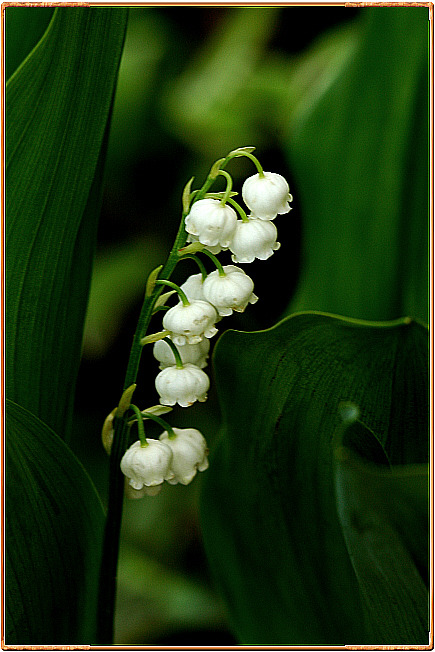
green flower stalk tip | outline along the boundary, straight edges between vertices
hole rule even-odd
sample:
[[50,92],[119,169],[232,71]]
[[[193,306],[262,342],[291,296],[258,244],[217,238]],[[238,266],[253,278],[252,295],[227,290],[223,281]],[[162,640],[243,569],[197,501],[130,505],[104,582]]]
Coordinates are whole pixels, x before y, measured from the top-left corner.
[[220,167],[222,164],[226,159],[225,158],[221,158],[214,163],[210,170],[208,177],[211,181],[212,180],[216,179],[220,172]]
[[154,310],[158,309],[160,307],[164,306],[169,298],[177,292],[175,290],[171,290],[171,291],[164,293],[158,297],[158,298],[154,305]]
[[149,274],[146,285],[146,297],[150,297],[152,294],[159,274],[163,267],[163,265],[160,265],[157,267]]
[[183,213],[186,214],[189,212],[191,197],[191,187],[194,180],[194,175],[187,183],[183,190],[182,199]]
[[130,406],[132,397],[137,386],[136,382],[127,387],[124,391],[119,402],[117,409],[116,416],[121,419]]
[[188,256],[186,255],[198,253],[204,249],[205,245],[199,242],[193,242],[178,250],[178,253],[179,257]]
[[150,334],[144,337],[140,340],[141,345],[144,346],[147,344],[154,343],[166,337],[170,334],[170,330],[164,330],[151,334]]
[[257,148],[253,147],[242,147],[238,148],[235,148],[237,149],[231,151],[228,156],[232,158],[235,157],[245,156],[245,155],[253,152]]

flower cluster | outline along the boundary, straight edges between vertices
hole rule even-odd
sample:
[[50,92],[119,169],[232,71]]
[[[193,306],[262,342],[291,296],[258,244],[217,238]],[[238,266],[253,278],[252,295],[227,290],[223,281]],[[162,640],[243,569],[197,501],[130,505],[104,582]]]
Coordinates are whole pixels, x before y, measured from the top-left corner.
[[164,480],[173,485],[179,483],[185,485],[190,483],[198,471],[205,471],[208,467],[208,453],[206,441],[200,431],[192,428],[184,429],[173,428],[169,431],[163,431],[158,440],[146,438],[146,446],[140,441],[136,441],[126,452],[121,461],[121,469],[128,480],[129,489],[129,497],[141,497],[145,495],[157,495],[161,489]]
[[185,224],[189,242],[200,242],[210,251],[215,254],[227,249],[231,250],[233,263],[250,263],[257,259],[264,260],[270,257],[281,245],[277,240],[277,228],[272,222],[278,214],[285,214],[291,210],[290,203],[292,199],[287,181],[278,173],[260,171],[244,181],[242,189],[243,200],[251,212],[248,217],[237,205],[242,218],[238,220],[235,210],[220,200],[211,198],[205,198],[195,202],[186,218]]
[[[153,495],[159,492],[163,483],[188,485],[198,472],[208,468],[207,445],[203,435],[194,428],[180,429],[171,427],[158,416],[158,411],[169,411],[175,405],[187,407],[206,400],[210,382],[204,369],[207,365],[211,339],[218,332],[215,323],[234,312],[243,312],[249,304],[257,302],[252,279],[238,266],[232,264],[222,265],[215,255],[229,249],[233,263],[244,264],[258,259],[266,260],[281,246],[277,241],[277,230],[273,221],[277,215],[290,212],[292,199],[287,181],[277,173],[263,171],[259,162],[252,154],[252,148],[240,148],[214,164],[207,180],[201,190],[190,192],[190,181],[183,195],[184,237],[177,252],[178,259],[194,258],[201,273],[191,275],[180,287],[166,278],[159,278],[160,267],[147,286],[147,295],[153,303],[154,311],[164,310],[161,332],[141,338],[142,344],[153,343],[153,353],[161,368],[154,382],[161,404],[143,412],[131,405],[137,416],[139,439],[129,447],[122,458],[121,469],[128,481],[128,494],[132,496]],[[249,215],[233,198],[232,179],[222,166],[237,156],[247,156],[255,163],[258,172],[243,182],[242,198],[250,211]],[[143,420],[148,417],[157,421],[166,428],[158,440],[145,438]],[[106,449],[110,448],[113,437],[114,410],[106,421],[104,438]],[[207,193],[208,188],[220,174],[228,180],[225,192]],[[175,305],[167,308],[166,301],[175,291],[160,297],[161,290],[159,286],[168,286],[177,292],[180,301]],[[208,274],[200,253],[214,264],[215,269]]]

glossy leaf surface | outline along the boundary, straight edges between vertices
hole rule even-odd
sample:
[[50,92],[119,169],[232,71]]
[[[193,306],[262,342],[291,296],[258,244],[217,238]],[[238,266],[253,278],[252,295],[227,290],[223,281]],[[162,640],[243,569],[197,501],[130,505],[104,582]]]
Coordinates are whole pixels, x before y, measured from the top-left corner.
[[80,463],[63,441],[39,419],[13,402],[7,401],[6,432],[6,596],[5,642],[10,645],[37,644],[89,644],[95,641],[96,595],[104,518],[103,508],[91,481]]
[[[359,585],[363,608],[362,616],[372,641],[399,641],[412,646],[417,641],[424,641],[427,636],[428,622],[427,611],[428,589],[428,525],[429,470],[427,464],[396,466],[391,471],[362,460],[350,450],[343,447],[338,449],[335,456],[335,481],[338,511],[346,543]],[[373,437],[362,424],[358,424],[366,440]]]
[[5,8],[4,12],[5,24],[5,75],[7,80],[11,76],[26,57],[37,44],[44,33],[52,17],[54,10],[52,7],[33,7],[30,13],[28,7],[10,6]]
[[[215,351],[216,382],[223,414],[223,431],[203,478],[202,517],[206,548],[214,574],[228,605],[234,627],[242,644],[327,645],[391,643],[391,604],[386,600],[370,618],[376,618],[376,627],[369,627],[362,617],[367,578],[362,579],[355,573],[352,558],[358,551],[348,551],[335,494],[334,437],[341,422],[337,409],[344,400],[358,405],[365,429],[354,450],[379,464],[395,466],[428,462],[428,408],[427,329],[409,320],[377,324],[344,319],[322,314],[302,313],[288,318],[270,330],[253,333],[230,331],[223,335]],[[420,590],[415,598],[419,617],[412,632],[398,629],[398,644],[427,643],[426,598]],[[403,489],[391,483],[392,500],[402,504]],[[391,562],[396,549],[386,546],[386,561]],[[416,545],[426,553],[427,542],[424,537]],[[407,585],[403,608],[414,589]]]
[[57,9],[47,31],[35,49],[8,82],[6,97],[7,132],[6,137],[6,288],[7,294],[6,331],[7,345],[6,376],[8,397],[37,415],[63,437],[67,430],[80,354],[83,324],[95,244],[101,181],[102,153],[123,42],[127,13],[127,9],[61,7]]

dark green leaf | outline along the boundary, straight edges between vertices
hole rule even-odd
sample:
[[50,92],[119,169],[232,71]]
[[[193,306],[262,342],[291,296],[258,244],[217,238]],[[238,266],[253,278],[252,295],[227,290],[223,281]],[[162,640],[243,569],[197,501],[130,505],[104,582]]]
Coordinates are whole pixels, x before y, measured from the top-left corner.
[[428,465],[400,466],[390,471],[366,462],[345,448],[339,448],[336,453],[335,480],[338,512],[350,558],[359,584],[366,627],[374,644],[380,641],[399,641],[403,646],[428,641]]
[[[331,645],[403,643],[389,637],[390,629],[379,629],[376,642],[362,617],[364,598],[344,540],[335,500],[333,452],[340,421],[338,408],[345,400],[357,405],[365,427],[348,435],[347,444],[388,466],[426,462],[428,458],[428,332],[423,326],[409,320],[383,323],[360,322],[326,315],[307,313],[288,318],[270,330],[254,333],[228,332],[220,339],[215,352],[216,381],[223,414],[223,433],[212,456],[209,471],[204,476],[202,518],[206,548],[216,580],[227,601],[234,628],[243,644]],[[417,626],[416,644],[427,643],[423,630]],[[401,503],[404,490],[396,489],[390,499]],[[419,613],[427,607],[419,592]]]
[[126,25],[127,9],[61,7],[57,9],[49,28],[31,55],[8,82],[6,97],[7,132],[6,137],[7,186],[6,191],[6,294],[7,298],[6,329],[8,353],[6,364],[8,397],[37,415],[63,437],[67,430],[80,354],[83,325],[96,235],[104,144]]
[[41,38],[51,19],[54,11],[53,7],[37,7],[9,6],[4,9],[5,29],[5,75],[7,80],[11,76]]
[[103,509],[90,479],[77,459],[59,437],[40,420],[22,407],[7,400],[6,443],[6,602],[5,642],[10,645],[37,644],[90,644],[94,642],[95,632],[97,585],[104,519]]
[[361,10],[365,25],[351,60],[344,67],[330,66],[311,87],[311,97],[300,103],[296,111],[290,106],[286,147],[296,182],[295,200],[301,208],[303,228],[303,267],[299,288],[289,310],[322,310],[364,319],[392,319],[407,314],[428,321],[428,144],[428,52],[429,8],[375,7]]
[[414,645],[418,642],[428,643],[428,504],[429,474],[427,465],[397,467],[391,472],[380,469],[372,464],[363,463],[360,459],[343,448],[338,450],[336,470],[337,507],[346,543],[359,585],[366,627],[373,643],[380,641],[400,641],[400,645]]

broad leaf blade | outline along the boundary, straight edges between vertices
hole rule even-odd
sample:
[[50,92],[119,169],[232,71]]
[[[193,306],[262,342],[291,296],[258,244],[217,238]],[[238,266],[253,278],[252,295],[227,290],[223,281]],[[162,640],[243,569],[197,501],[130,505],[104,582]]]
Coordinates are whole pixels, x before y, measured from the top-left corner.
[[[376,432],[376,458],[385,457],[392,465],[427,461],[428,406],[427,329],[409,320],[379,324],[334,318],[328,315],[307,313],[288,318],[270,330],[254,333],[226,332],[215,350],[216,381],[223,413],[223,433],[211,459],[210,468],[203,481],[202,518],[206,548],[216,579],[226,599],[235,629],[243,644],[333,645],[373,643],[361,616],[363,601],[346,546],[336,508],[332,442],[339,423],[338,407],[343,400],[357,403],[372,438]],[[384,631],[376,644],[391,643]],[[363,446],[359,447],[368,452],[373,449],[373,442]],[[404,438],[403,423],[408,425]]]
[[54,10],[52,7],[33,7],[30,12],[28,7],[13,6],[9,6],[4,9],[5,43],[5,75],[7,80],[12,75],[25,58],[37,44],[47,27],[52,17]]
[[22,407],[7,400],[6,429],[6,619],[5,639],[7,644],[89,644],[94,642],[95,632],[97,587],[104,520],[103,509],[91,481],[75,456],[59,437],[40,420]]
[[350,61],[338,72],[332,65],[328,75],[322,75],[312,89],[313,102],[301,102],[297,111],[290,107],[286,143],[288,157],[296,182],[295,199],[301,207],[303,235],[303,266],[299,287],[288,311],[320,310],[363,319],[393,319],[406,314],[428,321],[428,235],[429,215],[428,162],[429,158],[428,111],[428,46],[429,12],[428,7],[391,7],[387,8],[364,8],[361,13],[364,22],[360,40]]
[[127,15],[127,9],[115,9],[62,7],[57,9],[49,28],[31,55],[8,82],[6,101],[7,134],[6,139],[7,190],[6,195],[6,271],[7,309],[6,332],[8,351],[6,371],[8,397],[33,412],[63,437],[67,428],[80,355],[83,324],[95,243],[100,183],[93,185],[106,132],[123,42]]
[[363,461],[349,450],[341,447],[336,453],[335,481],[338,513],[351,560],[358,580],[367,630],[374,644],[380,640],[393,642],[398,641],[405,646],[428,641],[428,465],[421,465],[397,467],[389,471]]

